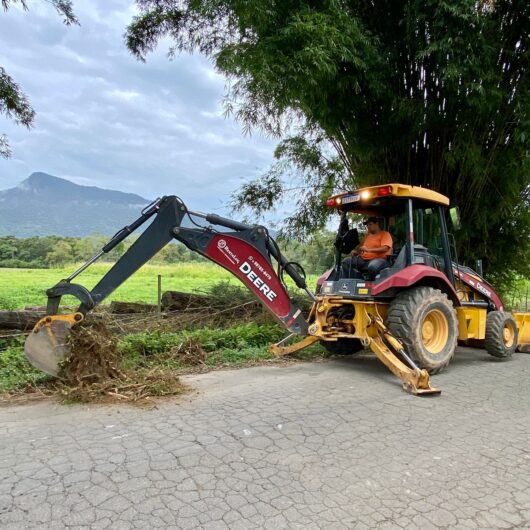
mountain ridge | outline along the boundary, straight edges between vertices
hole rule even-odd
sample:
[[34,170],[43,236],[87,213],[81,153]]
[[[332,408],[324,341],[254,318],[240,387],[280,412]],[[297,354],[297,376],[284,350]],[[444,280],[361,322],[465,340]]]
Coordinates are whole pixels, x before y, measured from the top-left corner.
[[141,209],[151,201],[136,194],[101,188],[94,186],[85,186],[42,172],[34,172],[15,187],[0,191],[0,236],[12,235],[18,237],[25,237],[51,235],[82,237],[95,233],[110,235],[139,216]]

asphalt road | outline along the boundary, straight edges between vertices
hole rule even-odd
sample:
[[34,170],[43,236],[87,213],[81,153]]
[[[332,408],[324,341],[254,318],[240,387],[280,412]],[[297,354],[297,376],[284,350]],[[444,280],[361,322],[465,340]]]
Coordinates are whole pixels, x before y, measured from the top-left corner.
[[161,405],[155,410],[102,406],[64,406],[48,403],[0,409],[0,529],[29,528],[206,528],[210,529],[295,528],[402,528],[427,530],[431,528],[530,528],[530,355],[518,354],[509,362],[497,362],[481,350],[461,349],[448,371],[432,379],[444,391],[439,398],[417,398],[404,393],[394,378],[373,358],[365,356],[323,362],[210,373],[189,379],[199,392]]

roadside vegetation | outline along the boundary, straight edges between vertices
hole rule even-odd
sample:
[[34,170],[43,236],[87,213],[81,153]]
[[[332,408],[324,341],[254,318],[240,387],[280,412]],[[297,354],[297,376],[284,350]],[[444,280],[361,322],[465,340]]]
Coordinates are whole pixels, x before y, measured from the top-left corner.
[[[77,336],[75,354],[58,378],[54,378],[32,367],[25,357],[21,340],[14,341],[8,346],[0,344],[0,403],[12,403],[45,396],[54,396],[67,403],[76,402],[121,402],[145,404],[155,397],[180,394],[188,389],[177,379],[179,375],[201,372],[227,367],[242,367],[271,362],[285,363],[322,358],[328,354],[317,344],[285,359],[278,359],[268,350],[268,346],[285,335],[285,330],[277,323],[258,323],[249,322],[225,328],[202,327],[178,332],[165,331],[158,329],[131,333],[109,339],[108,330],[89,331],[90,347],[82,344]],[[94,351],[94,344],[99,345],[100,350]]]
[[[24,355],[23,348],[24,336],[0,338],[0,402],[9,403],[52,395],[65,402],[123,402],[144,404],[157,397],[179,394],[187,390],[179,381],[179,375],[229,367],[243,367],[263,363],[284,363],[326,357],[326,353],[318,344],[286,359],[276,359],[267,347],[285,336],[285,331],[254,298],[250,292],[228,282],[220,282],[204,290],[207,302],[200,308],[195,307],[173,312],[114,316],[102,311],[94,322],[74,328],[72,347],[73,354],[56,379],[33,368]],[[308,309],[307,301],[295,294],[303,311]],[[211,272],[219,269],[211,265]]]
[[[207,307],[164,315],[136,315],[115,322],[110,314],[104,317],[110,331],[111,341],[105,332],[94,335],[92,343],[107,345],[99,354],[97,348],[81,359],[72,360],[77,369],[54,379],[33,368],[23,354],[24,332],[18,337],[0,337],[0,392],[6,401],[52,394],[66,401],[103,401],[111,399],[121,401],[142,402],[160,395],[175,395],[185,390],[178,381],[178,374],[215,369],[226,366],[239,367],[265,362],[278,362],[268,350],[269,345],[286,335],[285,331],[256,301],[252,294],[240,286],[240,282],[225,270],[179,244],[171,244],[132,276],[106,300],[105,304],[115,301],[157,304],[157,276],[162,276],[162,290],[200,293],[208,297]],[[30,307],[42,307],[47,303],[46,290],[68,275],[103,246],[107,238],[100,236],[73,238],[51,236],[20,239],[12,237],[0,237],[0,310],[18,310]],[[312,272],[323,273],[332,263],[332,233],[323,233],[306,243],[292,241],[285,245],[289,259],[300,261]],[[79,277],[78,282],[90,289],[100,280],[132,242],[127,242],[105,257],[108,261],[95,263]],[[295,357],[299,359],[320,357],[325,354],[320,347],[314,347]],[[64,306],[76,304],[77,300],[64,297]],[[294,296],[303,299],[294,286],[290,285]],[[314,274],[308,277],[310,286],[317,281]],[[82,354],[87,352],[77,343],[76,350]],[[101,373],[97,381],[91,376],[95,373]],[[92,365],[99,359],[102,365]]]

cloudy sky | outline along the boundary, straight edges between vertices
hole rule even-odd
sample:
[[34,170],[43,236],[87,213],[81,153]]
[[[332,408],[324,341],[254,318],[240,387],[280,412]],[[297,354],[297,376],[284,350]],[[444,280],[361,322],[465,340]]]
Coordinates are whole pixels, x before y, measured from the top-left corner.
[[50,5],[43,1],[29,0],[29,13],[15,7],[6,13],[0,12],[0,63],[25,91],[37,113],[35,127],[29,131],[0,116],[0,132],[8,135],[13,153],[10,160],[0,159],[0,189],[13,187],[34,171],[42,171],[86,185],[92,185],[137,193],[148,198],[174,193],[180,195],[192,208],[224,212],[230,195],[241,183],[258,175],[270,164],[275,143],[256,132],[250,137],[242,135],[242,125],[222,116],[224,80],[202,56],[182,55],[169,62],[165,45],[141,64],[124,47],[123,32],[136,11],[132,0],[74,0],[75,11],[81,23],[80,27],[66,27]]

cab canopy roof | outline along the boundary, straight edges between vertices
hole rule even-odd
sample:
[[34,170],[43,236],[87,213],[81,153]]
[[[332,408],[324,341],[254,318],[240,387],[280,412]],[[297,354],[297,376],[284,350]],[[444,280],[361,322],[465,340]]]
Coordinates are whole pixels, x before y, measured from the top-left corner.
[[445,196],[432,190],[416,186],[393,183],[376,186],[360,188],[353,191],[333,196],[327,201],[327,205],[332,208],[345,211],[349,211],[362,214],[377,214],[398,212],[404,208],[404,199],[412,198],[416,207],[427,207],[437,205],[449,206],[449,199]]

